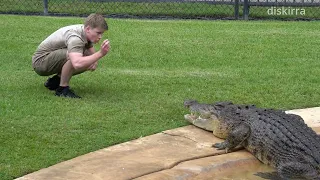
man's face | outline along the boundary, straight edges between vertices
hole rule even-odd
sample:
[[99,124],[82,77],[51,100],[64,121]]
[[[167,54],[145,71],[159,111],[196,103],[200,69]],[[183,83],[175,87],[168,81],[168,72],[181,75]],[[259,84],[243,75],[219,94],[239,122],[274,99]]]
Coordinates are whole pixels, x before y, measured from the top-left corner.
[[102,37],[103,33],[106,31],[100,28],[92,28],[88,26],[86,28],[85,26],[86,37],[87,35],[87,40],[92,42],[94,43],[98,43]]

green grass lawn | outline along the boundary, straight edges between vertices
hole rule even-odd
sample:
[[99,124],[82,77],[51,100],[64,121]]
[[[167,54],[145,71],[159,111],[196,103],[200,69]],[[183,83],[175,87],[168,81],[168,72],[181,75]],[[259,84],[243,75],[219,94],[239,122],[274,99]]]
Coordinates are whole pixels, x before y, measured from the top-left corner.
[[48,35],[60,27],[71,24],[83,23],[83,19],[74,17],[68,18],[0,15],[1,61],[0,70],[0,180],[12,179],[71,158],[115,144],[186,125],[183,116],[187,111],[183,106],[183,100],[193,98],[206,103],[229,100],[238,103],[255,104],[261,107],[289,109],[320,106],[320,58],[320,22],[240,21],[208,21],[186,20],[177,21],[108,19],[110,29],[104,36],[110,40],[112,49],[108,56],[100,60],[99,68],[94,72],[90,72],[76,76],[72,80],[71,85],[77,94],[84,97],[80,100],[59,98],[43,86],[47,78],[38,76],[31,68],[31,56],[40,42]]

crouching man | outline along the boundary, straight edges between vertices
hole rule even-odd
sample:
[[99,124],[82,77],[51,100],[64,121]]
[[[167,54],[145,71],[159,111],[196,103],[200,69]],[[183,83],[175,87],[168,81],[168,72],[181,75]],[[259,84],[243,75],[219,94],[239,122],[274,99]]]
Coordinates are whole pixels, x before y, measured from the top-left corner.
[[60,28],[45,39],[38,47],[32,58],[32,65],[36,73],[42,76],[47,76],[54,75],[45,82],[44,86],[50,90],[55,90],[55,96],[75,98],[81,98],[72,91],[69,86],[69,82],[73,75],[79,74],[88,71],[93,71],[97,68],[98,60],[105,56],[109,51],[110,45],[108,40],[104,40],[102,43],[99,51],[95,52],[93,45],[101,40],[103,34],[108,28],[107,23],[102,15],[98,14],[90,14],[85,20],[84,24],[72,25]]

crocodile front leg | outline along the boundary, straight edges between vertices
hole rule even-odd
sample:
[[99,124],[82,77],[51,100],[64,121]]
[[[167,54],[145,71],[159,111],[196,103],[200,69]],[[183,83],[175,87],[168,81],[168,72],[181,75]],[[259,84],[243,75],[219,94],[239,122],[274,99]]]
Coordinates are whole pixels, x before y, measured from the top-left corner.
[[226,149],[227,154],[228,152],[228,151],[233,149],[239,145],[241,145],[243,141],[244,141],[249,137],[250,133],[250,127],[247,125],[242,123],[238,126],[234,127],[229,134],[224,142],[218,143],[216,143],[212,146],[220,150]]

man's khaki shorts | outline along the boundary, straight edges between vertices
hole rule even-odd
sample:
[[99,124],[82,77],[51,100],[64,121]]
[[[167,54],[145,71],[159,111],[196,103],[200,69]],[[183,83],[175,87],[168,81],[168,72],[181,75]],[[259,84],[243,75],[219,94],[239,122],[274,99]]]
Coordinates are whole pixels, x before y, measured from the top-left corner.
[[33,67],[36,73],[42,76],[48,76],[54,74],[61,74],[62,69],[63,65],[67,62],[68,58],[67,57],[67,49],[58,49],[43,57],[39,59],[33,61]]

